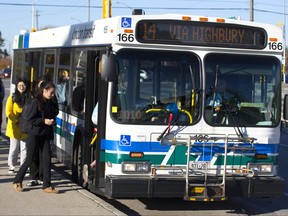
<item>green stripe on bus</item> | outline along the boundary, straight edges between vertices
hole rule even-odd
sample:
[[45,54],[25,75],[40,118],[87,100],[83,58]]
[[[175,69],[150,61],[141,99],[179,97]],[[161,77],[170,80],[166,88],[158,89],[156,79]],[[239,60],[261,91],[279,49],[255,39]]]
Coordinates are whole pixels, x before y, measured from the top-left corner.
[[56,134],[64,138],[70,140],[68,141],[73,142],[74,138],[74,134],[68,133],[68,132],[63,130],[60,128],[56,127],[55,132]]
[[[165,155],[152,155],[144,154],[144,158],[131,158],[128,154],[106,153],[102,152],[104,153],[101,154],[102,160],[102,162],[105,157],[105,162],[110,162],[116,164],[120,164],[124,161],[148,161],[156,165],[160,165],[164,159]],[[230,156],[231,155],[227,156],[227,165],[242,166],[240,165],[246,166],[248,162],[260,162],[260,160],[256,161],[253,156],[240,156],[238,155]],[[172,154],[171,158],[168,160],[167,165],[172,164],[185,165],[187,161],[186,155],[180,155],[180,154],[176,152],[175,155]],[[261,160],[261,162],[264,162],[276,164],[277,158],[276,156],[267,156],[269,157],[265,160]],[[215,166],[224,164],[224,157],[222,156],[218,156],[214,164],[213,165]],[[194,162],[197,157],[197,155],[191,155],[189,159]]]
[[[235,155],[233,156],[227,156],[227,164],[230,165],[245,165],[249,162],[258,162],[271,163],[276,164],[277,158],[277,156],[268,156],[267,159],[257,160],[252,155],[250,156],[242,155],[244,156]],[[217,158],[217,159],[214,164],[215,165],[223,165],[224,163],[224,156],[220,155]]]
[[18,42],[18,48],[23,48],[23,35],[19,35]]

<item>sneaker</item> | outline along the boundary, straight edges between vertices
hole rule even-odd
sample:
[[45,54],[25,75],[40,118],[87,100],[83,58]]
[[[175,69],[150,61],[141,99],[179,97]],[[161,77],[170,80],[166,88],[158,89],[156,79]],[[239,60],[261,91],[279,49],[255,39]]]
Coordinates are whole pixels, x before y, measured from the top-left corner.
[[40,185],[39,184],[37,180],[36,180],[32,180],[25,185],[29,187]]
[[44,189],[43,188],[43,192],[50,193],[59,193],[59,191],[55,189],[56,188],[49,186],[51,187],[48,187]]
[[43,185],[43,181],[39,180],[38,181],[39,185]]
[[23,191],[23,188],[22,183],[13,183],[13,187],[16,191],[21,192]]
[[12,164],[11,166],[10,164],[8,173],[14,173],[15,168]]

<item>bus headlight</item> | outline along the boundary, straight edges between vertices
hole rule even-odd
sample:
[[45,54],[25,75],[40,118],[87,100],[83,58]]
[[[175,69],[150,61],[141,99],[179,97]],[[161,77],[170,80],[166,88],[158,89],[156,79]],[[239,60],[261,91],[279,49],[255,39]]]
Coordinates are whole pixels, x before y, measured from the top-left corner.
[[127,161],[122,163],[122,172],[125,173],[146,173],[150,172],[150,163],[145,161],[134,162],[132,161]]
[[273,170],[271,169],[273,169],[273,165],[271,164],[257,164],[249,163],[248,165],[248,169],[251,169],[256,175],[259,174],[257,175],[262,174],[271,174]]

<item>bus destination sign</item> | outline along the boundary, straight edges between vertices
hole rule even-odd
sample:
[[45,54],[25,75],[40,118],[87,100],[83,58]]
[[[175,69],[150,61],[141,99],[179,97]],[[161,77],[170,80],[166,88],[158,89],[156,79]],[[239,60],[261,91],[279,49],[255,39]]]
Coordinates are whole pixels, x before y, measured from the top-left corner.
[[137,23],[136,30],[136,38],[138,42],[143,43],[168,44],[186,45],[195,46],[227,47],[232,48],[259,49],[265,48],[267,41],[267,35],[265,29],[235,24],[205,22],[168,20],[142,20]]

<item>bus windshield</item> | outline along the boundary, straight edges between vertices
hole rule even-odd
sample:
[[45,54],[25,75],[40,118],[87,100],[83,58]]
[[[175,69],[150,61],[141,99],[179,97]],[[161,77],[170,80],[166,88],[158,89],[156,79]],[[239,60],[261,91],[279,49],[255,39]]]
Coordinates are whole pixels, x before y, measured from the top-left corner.
[[165,125],[169,122],[175,124],[189,125],[199,121],[201,100],[200,93],[200,62],[196,55],[187,52],[151,51],[135,51],[123,50],[118,53],[119,74],[118,83],[114,83],[112,102],[112,115],[115,121],[120,123],[139,124],[156,124]]
[[204,115],[207,123],[213,126],[259,126],[263,125],[268,126],[278,126],[280,118],[281,92],[281,80],[280,76],[281,65],[278,59],[272,57],[223,54],[208,54],[204,60],[205,66],[206,81],[205,86],[205,92],[206,98]]

